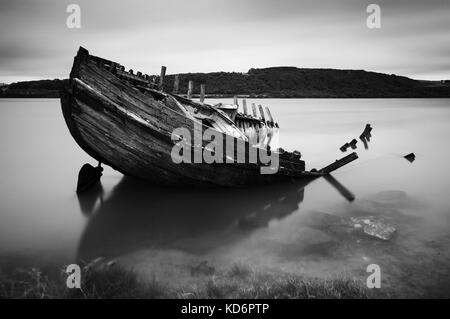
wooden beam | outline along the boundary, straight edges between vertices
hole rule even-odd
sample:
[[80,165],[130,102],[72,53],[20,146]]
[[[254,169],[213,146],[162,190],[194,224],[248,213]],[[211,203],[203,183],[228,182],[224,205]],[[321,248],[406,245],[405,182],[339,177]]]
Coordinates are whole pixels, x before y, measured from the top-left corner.
[[188,99],[192,99],[192,95],[193,91],[194,83],[191,79],[188,84],[188,88],[187,97]]
[[235,95],[233,101],[234,105],[239,105],[238,102],[238,97],[236,96]]
[[244,98],[242,102],[243,102],[243,111],[246,116],[248,113],[246,100]]
[[159,90],[163,90],[164,79],[166,72],[166,68],[167,67],[163,66],[162,65],[161,70],[159,82]]
[[179,81],[180,79],[179,74],[176,74],[174,77],[174,83],[173,90],[173,94],[178,94],[179,88]]
[[352,153],[344,157],[325,167],[318,171],[321,173],[328,174],[337,169],[357,159],[358,157],[357,153],[355,152]]
[[203,103],[205,99],[205,84],[201,84],[200,87],[200,102]]

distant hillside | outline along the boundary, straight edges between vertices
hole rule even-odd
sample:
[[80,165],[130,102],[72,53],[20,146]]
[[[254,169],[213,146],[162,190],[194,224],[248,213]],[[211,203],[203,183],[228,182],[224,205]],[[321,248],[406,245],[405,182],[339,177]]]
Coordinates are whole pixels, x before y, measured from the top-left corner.
[[[273,67],[261,69],[251,69],[246,73],[227,72],[197,73],[180,74],[180,93],[187,92],[188,80],[194,80],[194,94],[199,94],[200,83],[204,83],[206,87],[206,95],[211,96],[225,96],[242,95],[252,97],[315,98],[403,98],[450,97],[450,83],[437,81],[420,81],[400,76],[357,70],[313,69],[302,69],[294,67]],[[41,81],[20,82],[11,84],[1,93],[0,97],[58,97],[58,91],[67,80],[45,80]],[[164,88],[171,93],[173,85],[174,75],[167,75]]]
[[53,79],[55,80],[47,80],[31,81],[19,82],[13,83],[5,87],[0,87],[0,98],[59,98],[59,92],[68,80]]
[[[375,98],[426,97],[450,97],[450,84],[436,84],[436,82],[413,80],[407,77],[357,70],[313,69],[301,69],[294,67],[274,67],[261,69],[251,69],[246,73],[228,73],[224,72],[206,73],[192,73],[180,75],[180,91],[184,93],[187,89],[188,81],[193,80],[195,84],[193,92],[199,94],[199,83],[206,83],[206,93],[212,95],[246,95],[258,97],[317,98]],[[171,91],[173,84],[173,75],[166,80],[165,90]]]

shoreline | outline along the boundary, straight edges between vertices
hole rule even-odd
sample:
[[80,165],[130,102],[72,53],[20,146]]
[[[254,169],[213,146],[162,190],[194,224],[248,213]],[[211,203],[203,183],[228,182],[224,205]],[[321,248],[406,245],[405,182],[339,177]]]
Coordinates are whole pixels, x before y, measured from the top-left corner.
[[[193,98],[199,98],[201,86],[206,98],[232,98],[236,95],[240,98],[319,98],[323,99],[350,98],[450,98],[450,80],[437,81],[417,80],[403,76],[358,70],[322,69],[307,69],[292,67],[270,67],[259,69],[250,69],[247,73],[229,72],[187,73],[165,75],[161,89],[165,92],[178,92],[183,97],[191,84],[191,91]],[[69,79],[52,79],[16,82],[0,86],[0,98],[54,98],[59,97],[59,93],[69,83]],[[158,75],[147,76],[147,80],[151,78],[154,84],[159,79]]]
[[59,299],[63,298],[74,299],[128,299],[132,298],[161,299],[268,299],[363,299],[392,297],[392,293],[382,292],[367,288],[361,280],[344,275],[326,278],[311,277],[287,273],[282,271],[275,273],[273,271],[256,269],[240,264],[236,264],[219,272],[209,273],[199,272],[197,281],[190,285],[178,286],[169,284],[154,277],[146,278],[134,271],[114,262],[95,261],[81,267],[81,289],[71,289],[66,286],[68,276],[63,268],[58,275],[51,275],[41,269],[35,268],[9,270],[0,267],[0,298],[29,299]]

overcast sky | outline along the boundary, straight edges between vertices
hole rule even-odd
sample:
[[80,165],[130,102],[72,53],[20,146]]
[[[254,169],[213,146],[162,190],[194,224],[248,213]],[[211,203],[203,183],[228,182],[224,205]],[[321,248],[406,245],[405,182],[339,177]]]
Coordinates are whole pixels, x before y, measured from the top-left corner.
[[[169,73],[228,71],[246,72],[250,68],[277,66],[295,66],[305,68],[363,69],[380,72],[398,74],[420,79],[450,79],[450,0],[222,0],[127,0],[123,1],[91,0],[53,0],[0,0],[0,82],[10,82],[19,80],[68,77],[75,53],[80,45],[85,47],[93,54],[117,61],[129,68],[151,74],[159,73],[160,65],[166,65]],[[366,8],[371,2],[381,6],[381,29],[369,29],[366,24]],[[66,25],[67,16],[66,9],[71,2],[81,6],[81,29],[69,29]]]

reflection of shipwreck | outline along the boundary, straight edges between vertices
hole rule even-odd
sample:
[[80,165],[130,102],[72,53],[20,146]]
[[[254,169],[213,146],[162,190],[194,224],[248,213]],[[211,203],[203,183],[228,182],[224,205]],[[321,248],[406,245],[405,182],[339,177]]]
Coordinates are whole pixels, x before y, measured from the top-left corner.
[[[270,147],[271,140],[278,127],[268,109],[266,109],[267,120],[261,105],[259,117],[257,113],[256,106],[252,105],[253,115],[249,114],[245,104],[244,113],[237,113],[237,105],[209,105],[204,102],[202,97],[200,103],[191,99],[192,87],[187,97],[162,91],[165,69],[164,67],[157,85],[156,78],[138,72],[128,71],[118,63],[90,55],[87,50],[81,48],[75,58],[68,85],[62,93],[61,101],[64,117],[71,134],[82,149],[95,159],[125,174],[166,185],[223,186],[242,186],[254,184],[265,184],[294,179],[308,179],[324,175],[357,158],[356,152],[322,170],[311,172],[305,170],[305,163],[301,158],[300,152],[288,152],[278,148]],[[212,152],[215,159],[213,163],[197,162],[188,162],[174,163],[171,151],[178,142],[186,143],[189,154]],[[205,131],[214,132],[215,137],[225,149],[210,151],[211,140],[193,141],[172,133],[178,128],[186,129],[193,136],[204,136]],[[271,159],[276,157],[278,162],[275,167],[268,163],[267,154]],[[261,169],[267,169],[267,174],[261,174]],[[87,178],[92,183],[96,180]],[[257,139],[251,137],[257,135]]]
[[298,210],[299,203],[303,201],[305,182],[281,184],[277,187],[263,187],[235,189],[218,189],[191,190],[174,188],[169,192],[164,188],[152,186],[133,178],[124,177],[115,187],[107,199],[101,201],[99,205],[94,205],[96,196],[103,196],[102,188],[94,189],[79,195],[80,206],[85,214],[91,214],[79,245],[79,258],[86,261],[100,256],[113,257],[151,247],[155,248],[159,247],[180,249],[196,253],[220,246],[248,235],[251,230],[267,226],[271,220],[283,218]]

